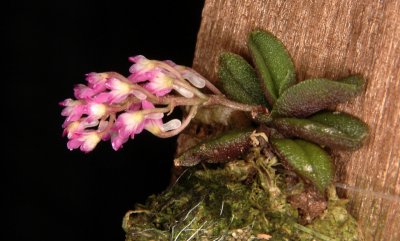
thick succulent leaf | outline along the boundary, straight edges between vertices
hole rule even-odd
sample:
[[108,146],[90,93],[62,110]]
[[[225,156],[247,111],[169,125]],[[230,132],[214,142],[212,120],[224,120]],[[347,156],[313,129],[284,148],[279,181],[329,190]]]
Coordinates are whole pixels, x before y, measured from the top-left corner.
[[266,96],[270,104],[273,105],[278,97],[289,87],[295,83],[295,70],[293,62],[287,50],[281,41],[271,33],[265,31],[257,30],[250,33],[248,41],[248,46],[261,81]]
[[320,192],[324,192],[327,186],[332,182],[334,175],[333,165],[330,156],[320,147],[312,143],[302,140],[280,139],[270,139],[271,142],[279,157],[297,173],[305,179],[312,182]]
[[215,163],[219,163],[228,161],[239,157],[243,154],[250,148],[251,144],[250,136],[252,133],[252,131],[246,130],[236,130],[223,134],[212,139],[204,141],[184,152],[184,153],[174,160],[174,164],[177,166],[192,166],[202,162]]
[[320,112],[306,119],[294,118],[275,118],[270,124],[286,136],[297,137],[314,142],[323,146],[327,146],[332,148],[347,149],[356,149],[360,147],[368,135],[368,126],[361,120],[353,116],[344,113],[334,112]]
[[230,98],[236,101],[248,104],[256,104],[266,105],[267,103],[264,96],[258,80],[256,72],[247,61],[237,54],[225,52],[221,54],[220,59],[218,74],[219,74],[219,80],[224,93]]
[[369,133],[369,129],[367,124],[358,118],[349,114],[338,112],[322,111],[308,118],[309,120],[317,122],[336,129],[344,133],[349,137],[353,139],[355,144],[353,148],[357,148],[361,146],[363,142],[367,139]]
[[364,82],[362,78],[358,76],[352,76],[340,81],[334,81],[322,78],[318,79],[311,79],[303,81],[287,89],[277,101],[273,107],[272,114],[273,116],[296,117],[305,117],[333,105],[347,101],[361,92],[363,88]]

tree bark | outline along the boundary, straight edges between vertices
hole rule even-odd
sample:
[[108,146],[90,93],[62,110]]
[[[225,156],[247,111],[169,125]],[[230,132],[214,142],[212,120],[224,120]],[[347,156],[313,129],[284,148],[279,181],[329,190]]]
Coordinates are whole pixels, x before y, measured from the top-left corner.
[[370,127],[370,137],[365,146],[356,152],[338,152],[335,159],[337,170],[337,182],[343,196],[347,195],[350,200],[350,210],[360,222],[367,240],[400,240],[400,134],[397,133],[400,129],[400,1],[394,0],[383,1],[373,0],[358,1],[354,0],[307,1],[259,0],[205,0],[201,25],[198,37],[193,67],[211,81],[217,81],[216,73],[220,51],[229,51],[237,53],[250,60],[246,45],[248,32],[258,28],[269,30],[284,42],[292,56],[296,67],[298,81],[314,77],[325,77],[335,79],[360,72],[368,81],[366,93],[350,103],[341,105],[337,109],[354,114],[367,122]]

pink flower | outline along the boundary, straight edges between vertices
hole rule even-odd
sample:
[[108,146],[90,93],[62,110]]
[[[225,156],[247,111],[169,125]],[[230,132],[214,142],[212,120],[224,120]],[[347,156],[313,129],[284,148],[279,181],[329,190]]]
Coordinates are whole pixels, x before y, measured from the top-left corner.
[[109,92],[110,96],[110,102],[113,103],[118,103],[126,99],[127,96],[131,93],[132,89],[130,83],[127,83],[115,78],[110,78],[106,83],[106,87],[110,90],[112,90]]
[[131,95],[133,95],[140,100],[143,100],[147,98],[145,94],[140,91],[135,89],[132,83],[128,83],[124,81],[120,80],[116,78],[109,78],[105,84],[105,86],[110,90],[109,92],[105,92],[105,91],[93,97],[93,100],[100,103],[110,103],[108,104],[120,103],[122,102]]
[[112,148],[116,151],[120,149],[123,145],[124,143],[128,141],[129,137],[130,136],[124,136],[117,134],[119,133],[113,132],[111,135],[111,140]]
[[163,124],[162,119],[147,119],[145,123],[144,128],[145,129],[151,133],[155,135],[156,135],[161,132],[162,132]]
[[93,100],[100,103],[107,103],[111,104],[124,102],[123,101],[131,95],[133,95],[140,100],[143,100],[147,98],[145,94],[140,91],[135,89],[132,83],[128,83],[124,81],[122,81],[116,78],[109,78],[105,84],[106,88],[110,90],[109,92],[103,92],[93,97]]
[[163,96],[167,94],[172,90],[174,82],[174,79],[160,71],[157,71],[157,72],[151,80],[150,78],[148,83],[143,86],[152,93],[158,96]]
[[108,115],[108,105],[100,103],[94,102],[95,101],[91,101],[86,104],[84,109],[86,114],[88,115],[86,121],[88,122],[92,122],[93,120],[97,120]]
[[86,74],[86,79],[88,83],[88,87],[92,90],[93,94],[92,96],[96,94],[100,93],[106,90],[106,86],[105,85],[109,77],[110,76],[106,73],[99,73],[91,72],[93,73]]
[[118,150],[129,138],[129,137],[134,138],[134,135],[139,133],[143,130],[145,117],[141,111],[133,111],[131,112],[126,112],[118,116],[114,126],[115,133],[111,135],[112,146],[114,150]]
[[132,94],[139,99],[142,100],[146,99],[147,96],[141,92],[133,88],[131,83],[128,83],[115,78],[111,78],[106,82],[106,87],[110,90],[109,95],[110,95],[109,99],[110,103],[119,103],[123,101],[131,94]]
[[86,79],[89,84],[90,87],[97,90],[103,88],[109,76],[107,73],[100,73],[93,72],[86,74]]
[[66,116],[67,117],[63,125],[64,126],[66,126],[69,122],[79,120],[84,113],[85,107],[85,103],[79,100],[74,100],[69,98],[61,102],[60,101],[60,105],[66,107],[62,110],[61,114],[62,116]]
[[82,122],[78,121],[74,121],[70,123],[64,128],[63,135],[63,136],[67,135],[68,139],[70,139],[72,138],[83,131],[85,128],[83,124],[82,126]]
[[143,130],[145,117],[141,111],[134,111],[132,112],[127,112],[122,114],[118,116],[118,118],[115,123],[114,127],[118,130],[118,134],[122,136],[130,136],[133,138],[135,134],[139,133]]
[[86,128],[93,127],[98,125],[98,121],[88,122],[85,120],[77,120],[79,121],[74,121],[69,123],[64,129],[63,134],[63,136],[67,135],[68,139],[74,138],[76,136],[82,133]]
[[154,74],[154,70],[156,69],[156,64],[154,61],[150,60],[145,57],[141,55],[136,55],[138,56],[131,57],[128,59],[132,62],[134,62],[134,64],[130,67],[129,72],[132,73],[128,78],[134,82],[141,82],[153,78]]
[[78,99],[88,99],[92,97],[92,96],[96,94],[96,93],[93,89],[88,87],[88,86],[81,84],[79,84],[75,86],[74,91],[74,96]]
[[157,113],[159,112],[145,114],[144,110],[155,109],[154,105],[150,102],[145,100],[141,102],[143,110],[138,110],[128,111],[118,116],[113,128],[114,132],[111,136],[111,140],[113,149],[117,150],[122,147],[122,146],[129,138],[133,139],[135,135],[143,131],[147,122],[150,120],[161,120],[163,116],[163,113]]
[[94,149],[101,139],[101,135],[96,131],[86,131],[88,132],[83,132],[75,136],[68,141],[67,146],[70,150],[80,148],[80,150],[86,153],[91,151]]
[[86,75],[86,81],[87,79],[89,85],[88,86],[81,84],[76,85],[74,89],[74,94],[77,99],[87,99],[91,98],[97,94],[106,90],[106,85],[105,85],[109,77],[108,74],[102,73],[97,73],[93,72]]

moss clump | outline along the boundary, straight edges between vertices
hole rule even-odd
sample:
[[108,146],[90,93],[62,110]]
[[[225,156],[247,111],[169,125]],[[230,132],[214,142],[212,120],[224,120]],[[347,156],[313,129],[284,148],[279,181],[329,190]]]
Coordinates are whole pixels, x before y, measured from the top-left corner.
[[[356,220],[347,212],[346,207],[348,200],[340,199],[337,197],[335,188],[332,185],[328,190],[328,206],[324,213],[317,219],[312,222],[311,224],[307,225],[305,229],[300,227],[304,232],[299,234],[300,240],[313,240],[314,237],[319,235],[321,240],[341,240],[352,241],[363,240],[363,237],[361,231],[358,226]],[[328,238],[333,237],[335,238]]]
[[259,147],[254,147],[244,159],[234,161],[221,165],[200,165],[186,169],[172,186],[162,194],[150,196],[145,205],[137,205],[136,210],[128,212],[124,218],[123,227],[126,232],[126,241],[141,240],[360,240],[357,224],[353,218],[347,213],[344,201],[337,198],[336,194],[332,190],[329,195],[328,209],[318,218],[306,226],[301,225],[298,210],[288,203],[287,198],[289,191],[283,174],[277,174],[277,161],[275,156],[265,153]]

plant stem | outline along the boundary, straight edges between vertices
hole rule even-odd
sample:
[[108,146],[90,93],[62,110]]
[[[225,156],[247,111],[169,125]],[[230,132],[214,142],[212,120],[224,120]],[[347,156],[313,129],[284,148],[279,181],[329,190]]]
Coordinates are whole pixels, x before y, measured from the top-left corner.
[[192,106],[187,117],[185,118],[180,127],[171,131],[165,132],[161,132],[156,134],[158,137],[163,138],[168,138],[174,136],[178,134],[186,128],[189,124],[191,120],[195,116],[197,112],[198,106]]
[[219,95],[223,95],[223,93],[214,85],[209,81],[206,79],[205,78],[205,83],[207,88],[211,91],[213,92],[213,94]]
[[211,95],[208,101],[203,104],[206,105],[220,105],[228,107],[233,109],[242,111],[246,112],[250,112],[255,115],[259,113],[268,114],[268,110],[264,107],[260,105],[250,105],[237,102],[228,99],[224,96],[222,95]]

